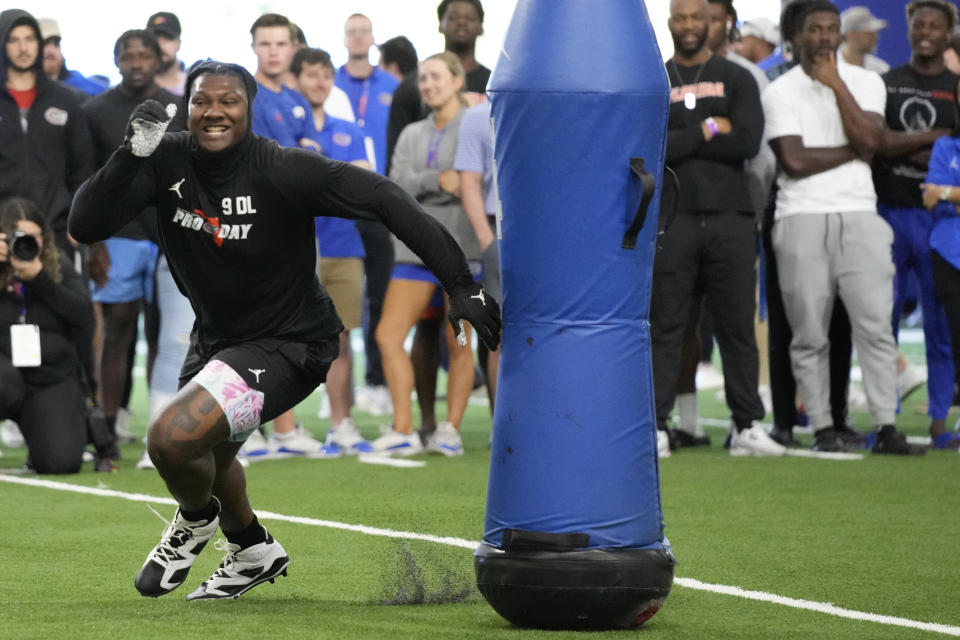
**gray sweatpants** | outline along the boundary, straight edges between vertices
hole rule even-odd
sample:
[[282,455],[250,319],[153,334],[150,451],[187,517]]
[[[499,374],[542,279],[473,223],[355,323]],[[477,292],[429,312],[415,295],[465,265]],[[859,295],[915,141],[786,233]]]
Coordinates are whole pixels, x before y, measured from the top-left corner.
[[799,393],[812,427],[818,429],[831,425],[828,332],[834,301],[838,295],[847,309],[862,372],[870,415],[874,425],[893,424],[898,404],[897,385],[897,349],[892,330],[894,264],[892,260],[893,231],[875,211],[825,214],[806,214],[787,216],[776,221],[772,233],[784,306],[793,334],[790,350],[793,371]]

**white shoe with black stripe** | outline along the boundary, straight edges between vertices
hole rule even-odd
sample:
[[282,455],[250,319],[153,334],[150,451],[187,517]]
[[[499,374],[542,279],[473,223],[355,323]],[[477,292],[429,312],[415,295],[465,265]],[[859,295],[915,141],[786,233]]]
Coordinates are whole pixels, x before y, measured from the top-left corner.
[[215,544],[215,548],[226,551],[226,555],[217,570],[198,588],[187,596],[187,600],[216,599],[231,599],[236,598],[256,586],[268,581],[272,583],[281,575],[286,576],[290,560],[282,546],[268,533],[266,541],[244,549],[237,545],[219,539]]
[[[135,580],[135,586],[142,596],[155,597],[164,595],[180,586],[186,579],[190,568],[219,526],[219,515],[208,521],[193,522],[185,520],[179,508],[173,520],[165,528],[160,541],[150,553],[139,571]],[[217,506],[219,513],[219,500]]]

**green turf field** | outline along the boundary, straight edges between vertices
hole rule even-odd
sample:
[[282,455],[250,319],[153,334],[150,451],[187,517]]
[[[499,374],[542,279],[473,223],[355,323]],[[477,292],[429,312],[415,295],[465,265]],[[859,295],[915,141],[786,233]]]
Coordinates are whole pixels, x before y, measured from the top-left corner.
[[[307,520],[262,519],[292,557],[289,576],[261,586],[235,601],[187,603],[183,598],[214,570],[222,555],[210,544],[182,588],[158,600],[141,598],[133,588],[133,577],[164,526],[142,501],[0,482],[0,638],[473,638],[553,638],[573,635],[516,629],[495,614],[474,588],[472,556],[463,541],[478,541],[482,535],[488,462],[489,418],[485,407],[471,406],[464,427],[464,458],[423,457],[426,467],[408,469],[359,464],[355,459],[262,461],[248,468],[249,493],[256,509]],[[959,454],[935,451],[919,459],[866,458],[855,463],[804,459],[733,459],[719,446],[723,430],[710,429],[715,445],[708,449],[679,451],[660,465],[667,534],[679,561],[676,584],[663,609],[638,632],[608,632],[604,636],[678,639],[747,638],[932,638],[960,634],[960,561],[952,546],[960,529]],[[119,474],[93,474],[88,463],[80,475],[38,479],[169,499],[157,473],[134,469],[142,445],[125,445]],[[904,618],[907,623],[941,623],[941,632],[882,624],[700,590],[694,580],[835,606],[846,610]],[[927,421],[914,407],[926,400],[920,391],[904,408],[899,425],[911,435],[924,435]],[[321,437],[328,424],[316,418],[316,393],[297,410],[302,424]],[[713,391],[701,391],[701,414],[721,419],[726,412]],[[137,384],[134,429],[143,433],[146,413],[143,384]],[[17,468],[25,459],[24,449],[4,449],[0,468]],[[375,438],[381,419],[357,415],[364,434]],[[386,536],[395,531],[458,539],[444,542]],[[169,519],[175,507],[156,502],[153,506]],[[364,532],[340,528],[331,523],[367,526]],[[856,414],[858,425],[866,427],[866,415]]]

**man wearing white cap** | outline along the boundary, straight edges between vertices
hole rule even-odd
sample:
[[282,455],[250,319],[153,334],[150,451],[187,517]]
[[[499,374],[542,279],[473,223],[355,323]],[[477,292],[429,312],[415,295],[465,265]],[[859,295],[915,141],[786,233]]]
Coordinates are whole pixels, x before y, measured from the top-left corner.
[[866,6],[852,6],[841,13],[841,30],[844,40],[839,52],[847,63],[865,68],[882,74],[889,70],[889,65],[874,54],[876,50],[879,32],[888,26],[887,21],[874,16]]
[[740,30],[740,40],[737,53],[752,62],[764,68],[760,63],[773,55],[776,49],[781,44],[781,39],[779,27],[766,17],[760,17],[745,21]]
[[43,71],[52,80],[59,80],[68,86],[78,90],[76,95],[81,101],[85,101],[87,97],[97,95],[103,92],[107,87],[87,78],[78,72],[67,68],[61,49],[61,41],[62,35],[58,23],[52,18],[42,18],[38,20],[41,33],[43,52]]

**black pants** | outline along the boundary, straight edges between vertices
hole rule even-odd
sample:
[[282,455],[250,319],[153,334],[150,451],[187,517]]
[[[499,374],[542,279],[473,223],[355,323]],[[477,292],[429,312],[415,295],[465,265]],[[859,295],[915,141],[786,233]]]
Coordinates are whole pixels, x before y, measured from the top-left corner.
[[734,423],[741,428],[763,417],[764,409],[758,394],[758,355],[754,330],[756,271],[756,228],[754,215],[728,211],[695,211],[679,213],[667,232],[660,237],[654,264],[650,315],[651,321],[652,356],[657,424],[661,427],[665,424],[675,400],[684,333],[695,292],[702,291],[712,318],[714,334],[723,362],[726,398]]
[[376,340],[375,334],[382,312],[383,304],[393,264],[394,253],[391,235],[383,224],[376,222],[358,221],[356,224],[364,245],[365,253],[364,263],[366,283],[366,309],[364,331],[366,362],[365,383],[370,386],[382,386],[386,384],[382,366],[382,360]]
[[28,449],[32,465],[37,472],[43,474],[65,474],[79,472],[82,462],[82,455],[88,439],[84,403],[79,376],[73,376],[52,384],[40,386],[28,384],[24,379],[19,369],[13,366],[9,358],[0,354],[0,420],[11,419],[19,425]]
[[[765,278],[768,331],[768,345],[773,422],[776,428],[791,430],[797,422],[796,397],[796,385],[792,370],[789,348],[792,338],[792,332],[787,319],[779,285],[777,263],[771,237],[774,213],[773,207],[768,207],[765,212],[762,236],[765,255]],[[852,337],[850,320],[839,296],[835,301],[829,329],[830,351],[830,403],[834,425],[845,425],[848,412],[847,402],[852,354]]]

